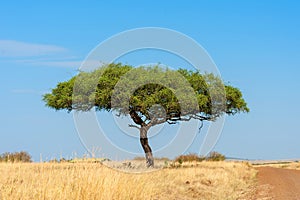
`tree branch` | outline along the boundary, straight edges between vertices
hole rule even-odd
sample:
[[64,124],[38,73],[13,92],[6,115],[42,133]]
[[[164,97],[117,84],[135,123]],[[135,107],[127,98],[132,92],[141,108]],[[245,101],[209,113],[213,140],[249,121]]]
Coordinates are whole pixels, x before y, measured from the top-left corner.
[[127,126],[134,128],[140,129],[141,128],[137,126],[132,124],[130,124]]
[[199,120],[201,121],[201,124],[199,128],[199,133],[200,131],[203,127],[204,123],[203,124],[203,120]]
[[176,122],[167,121],[168,124],[176,124]]
[[129,113],[132,119],[135,123],[139,125],[144,126],[146,125],[144,121],[142,119],[136,112],[137,111],[132,110],[131,109]]
[[208,121],[214,119],[211,117],[206,117],[195,114],[196,115],[192,115],[192,118],[200,120],[207,120]]
[[[203,121],[205,120],[210,121],[208,120],[213,120],[213,117],[207,117],[195,114],[191,114],[187,116],[182,117],[180,116],[165,118],[161,119],[153,118],[147,123],[144,121],[142,119],[135,111],[130,111],[130,115],[134,122],[142,127],[148,128],[148,129],[152,126],[158,125],[166,122],[169,124],[176,124],[178,120],[179,121],[189,121],[192,119],[200,120],[201,121],[201,125],[199,129],[201,129],[203,126]],[[139,129],[141,128],[135,125],[129,124],[129,127],[133,127]]]

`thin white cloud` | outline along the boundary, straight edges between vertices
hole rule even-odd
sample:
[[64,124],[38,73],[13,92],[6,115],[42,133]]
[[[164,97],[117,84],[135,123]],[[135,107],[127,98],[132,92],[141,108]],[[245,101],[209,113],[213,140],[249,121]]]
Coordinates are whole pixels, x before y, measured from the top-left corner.
[[66,53],[68,49],[54,45],[37,44],[18,41],[12,40],[0,40],[0,57],[6,57],[10,58],[15,57],[30,57],[41,56],[52,55],[60,53]]
[[24,42],[20,41],[10,40],[0,40],[0,61],[17,63],[22,64],[38,66],[55,67],[64,67],[78,69],[81,67],[81,69],[90,69],[88,68],[94,69],[104,64],[99,61],[95,60],[84,61],[73,55],[70,55],[70,51],[66,48],[54,45],[37,44]]
[[44,92],[32,89],[14,89],[10,91],[12,92],[10,93],[19,94],[40,94],[38,95],[43,94],[46,92]]
[[[42,65],[47,66],[63,67],[74,68],[76,68],[76,69],[80,67],[81,63],[81,61],[44,61],[39,63]],[[39,64],[38,62],[34,64]]]
[[14,62],[28,64],[38,66],[45,66],[58,67],[75,68],[79,68],[82,62],[83,61],[78,61],[74,60],[74,61],[66,59],[67,60],[39,60],[31,59],[28,59],[24,60],[17,60]]
[[22,60],[17,60],[14,62],[28,64],[38,66],[43,66],[62,67],[73,68],[80,69],[84,69],[82,70],[87,71],[90,69],[92,70],[102,66],[106,63],[101,62],[97,60],[93,60],[83,61],[76,60],[70,59],[72,60],[66,59],[56,59],[58,60],[53,59],[49,60],[41,59],[20,59]]
[[0,60],[6,62],[10,62],[24,64],[28,64],[37,66],[60,67],[79,68],[81,61],[80,62],[76,56],[70,55],[70,51],[66,48],[55,45],[38,44],[19,41],[11,40],[0,40]]

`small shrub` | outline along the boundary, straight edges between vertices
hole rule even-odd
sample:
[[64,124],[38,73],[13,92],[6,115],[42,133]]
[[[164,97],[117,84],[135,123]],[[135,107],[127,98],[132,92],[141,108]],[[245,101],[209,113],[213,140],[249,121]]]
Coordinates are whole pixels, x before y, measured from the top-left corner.
[[186,155],[181,155],[177,157],[176,157],[174,161],[179,163],[182,164],[184,162],[190,162],[195,161],[200,162],[204,160],[206,158],[201,157],[196,154],[191,153]]
[[165,160],[164,163],[164,168],[168,167],[169,164],[168,161]]
[[181,155],[175,158],[174,162],[178,162],[180,165],[184,162],[191,162],[193,161],[200,162],[204,160],[211,161],[223,161],[227,158],[225,156],[217,152],[212,152],[207,156],[205,157],[197,155],[198,154],[192,153],[185,155]]
[[224,161],[225,160],[225,156],[223,154],[216,152],[211,152],[206,158],[206,160],[211,161]]
[[69,160],[64,158],[60,158],[59,162],[61,163],[65,163],[70,161]]
[[32,162],[31,157],[32,156],[28,153],[24,151],[20,151],[22,152],[15,152],[13,153],[7,152],[0,155],[0,162]]

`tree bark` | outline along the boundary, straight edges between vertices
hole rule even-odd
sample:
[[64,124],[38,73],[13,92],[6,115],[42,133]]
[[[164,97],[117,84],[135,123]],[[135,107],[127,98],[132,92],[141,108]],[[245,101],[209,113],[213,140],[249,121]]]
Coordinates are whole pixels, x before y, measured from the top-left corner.
[[147,167],[154,167],[154,159],[153,157],[151,148],[148,142],[147,132],[149,128],[150,127],[144,126],[143,125],[140,129],[140,142],[145,153]]
[[153,157],[151,148],[148,142],[148,140],[147,133],[149,129],[152,125],[152,123],[150,123],[146,124],[137,113],[133,110],[131,110],[129,114],[135,123],[141,126],[139,129],[140,131],[140,142],[143,149],[145,153],[147,167],[154,167],[154,159]]

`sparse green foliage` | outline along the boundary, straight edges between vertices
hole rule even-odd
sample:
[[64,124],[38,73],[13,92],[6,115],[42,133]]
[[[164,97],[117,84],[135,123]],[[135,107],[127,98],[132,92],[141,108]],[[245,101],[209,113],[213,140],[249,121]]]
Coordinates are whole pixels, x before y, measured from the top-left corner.
[[[205,120],[213,120],[224,113],[231,114],[235,114],[241,112],[249,112],[247,105],[242,97],[242,93],[237,88],[227,85],[225,87],[225,94],[223,95],[224,91],[224,87],[220,78],[211,74],[201,74],[198,72],[189,71],[184,69],[180,69],[176,71],[167,69],[162,69],[156,66],[152,67],[144,67],[136,69],[129,65],[113,64],[109,64],[107,67],[98,69],[90,73],[82,72],[65,82],[58,83],[57,87],[52,90],[52,92],[44,95],[43,99],[48,107],[58,110],[65,109],[69,111],[74,110],[87,111],[94,107],[98,110],[109,110],[114,109],[125,115],[128,114],[128,109],[138,112],[142,116],[146,118],[144,121],[151,121],[151,115],[150,110],[153,105],[158,104],[162,106],[165,110],[167,115],[164,122],[181,120],[183,118],[189,116]],[[154,82],[160,79],[162,84],[158,83],[148,83],[138,88],[131,94],[124,92],[117,97],[126,97],[130,94],[129,105],[122,98],[114,104],[120,107],[112,107],[111,100],[115,87],[133,88],[152,76]],[[186,92],[177,92],[176,94],[172,88],[177,87],[178,90],[187,90],[185,83],[192,87],[197,100],[197,105],[196,109],[191,105],[185,111],[185,113],[181,113],[182,107],[178,101],[180,97],[183,103],[189,105],[194,97],[186,96]],[[212,96],[216,97],[221,96],[226,96],[226,100],[222,99],[214,98],[215,101],[226,101],[226,107],[216,107],[221,102],[212,102]],[[125,83],[118,85],[118,82]],[[130,74],[124,77],[126,73]],[[215,110],[211,109],[215,106]],[[74,88],[75,80],[76,84]]]

